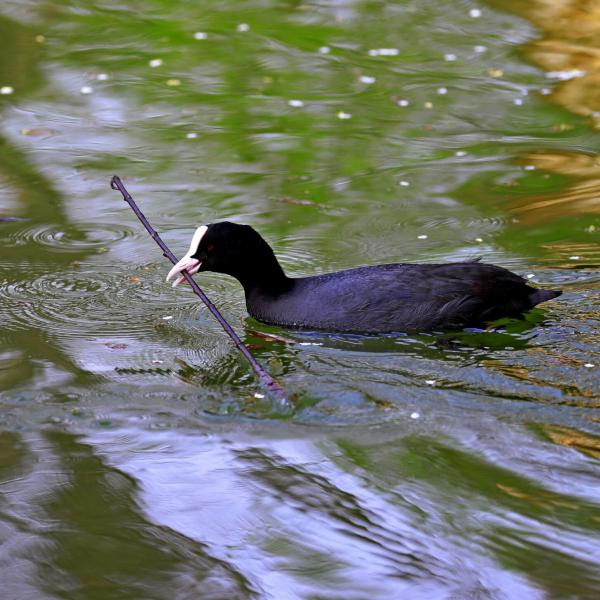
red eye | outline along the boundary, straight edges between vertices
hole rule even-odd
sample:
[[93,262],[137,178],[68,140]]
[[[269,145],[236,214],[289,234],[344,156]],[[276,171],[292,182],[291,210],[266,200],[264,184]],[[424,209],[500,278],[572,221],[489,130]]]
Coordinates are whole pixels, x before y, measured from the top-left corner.
[[213,251],[214,247],[214,245],[213,244],[209,244],[207,247],[207,252],[209,252]]

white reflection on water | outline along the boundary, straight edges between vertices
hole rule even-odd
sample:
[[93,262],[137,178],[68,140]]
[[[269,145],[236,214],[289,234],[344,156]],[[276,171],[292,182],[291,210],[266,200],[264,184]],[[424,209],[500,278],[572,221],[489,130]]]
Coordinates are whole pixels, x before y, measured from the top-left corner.
[[504,598],[543,598],[526,579],[499,566],[478,542],[453,533],[445,515],[410,482],[392,492],[381,492],[363,473],[346,471],[335,462],[336,446],[324,439],[256,439],[239,430],[228,435],[193,435],[176,432],[119,432],[92,433],[88,438],[107,462],[135,479],[140,485],[139,501],[147,518],[159,525],[166,526],[206,546],[208,552],[245,577],[264,597],[277,599],[319,597],[327,590],[327,597],[348,598],[393,598],[408,592],[411,598],[445,598],[454,593],[463,598],[502,591]]

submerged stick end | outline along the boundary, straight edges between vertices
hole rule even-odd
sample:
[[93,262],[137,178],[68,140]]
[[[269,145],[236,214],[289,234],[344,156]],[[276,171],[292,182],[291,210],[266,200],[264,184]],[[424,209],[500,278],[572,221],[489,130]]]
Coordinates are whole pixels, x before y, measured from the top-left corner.
[[121,184],[121,180],[120,179],[117,175],[114,175],[111,180],[110,184],[112,189],[117,190],[119,190],[119,184]]

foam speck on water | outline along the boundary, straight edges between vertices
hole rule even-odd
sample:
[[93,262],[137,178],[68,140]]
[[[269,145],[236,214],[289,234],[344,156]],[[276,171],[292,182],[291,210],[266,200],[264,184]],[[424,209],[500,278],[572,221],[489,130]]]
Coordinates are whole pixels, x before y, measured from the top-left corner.
[[241,32],[247,32],[251,29],[250,28],[249,24],[245,23],[241,23],[237,25],[236,30],[236,31]]
[[381,48],[377,49],[370,49],[368,52],[369,56],[396,56],[400,54],[399,49],[395,48]]
[[472,18],[477,18],[481,17],[482,13],[482,11],[481,10],[477,8],[474,8],[469,11],[469,16]]
[[193,36],[195,40],[203,40],[207,39],[207,34],[204,32],[197,31],[199,32],[195,32]]
[[586,75],[586,71],[578,69],[569,69],[571,70],[552,71],[548,71],[545,76],[550,79],[556,79],[562,81],[566,81],[571,79],[583,77]]
[[288,101],[288,105],[291,107],[295,107],[297,108],[302,107],[304,106],[304,102],[302,100],[296,99],[292,99]]
[[83,95],[88,95],[92,94],[94,90],[93,89],[91,86],[87,86],[87,85],[81,87],[80,92]]
[[155,68],[159,67],[163,64],[163,60],[159,58],[157,58],[149,61],[149,63],[148,63],[151,68]]

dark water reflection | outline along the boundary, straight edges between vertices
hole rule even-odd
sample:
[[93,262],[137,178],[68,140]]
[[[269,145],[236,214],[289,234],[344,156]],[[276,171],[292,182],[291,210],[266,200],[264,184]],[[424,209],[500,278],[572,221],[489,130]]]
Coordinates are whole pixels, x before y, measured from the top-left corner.
[[[597,598],[600,587],[599,252],[596,66],[597,19],[590,2],[491,2],[485,5],[452,2],[222,3],[5,0],[0,8],[0,359],[0,596],[8,598],[344,598]],[[526,275],[533,283],[565,290],[560,299],[491,331],[369,337],[286,331],[248,319],[239,287],[225,276],[202,276],[202,284],[263,363],[298,397],[294,407],[273,406],[211,318],[186,289],[174,291],[164,284],[165,262],[108,182],[118,172],[170,247],[180,254],[196,224],[226,218],[253,224],[272,242],[287,271],[301,275],[378,262],[459,260],[480,256]]]

